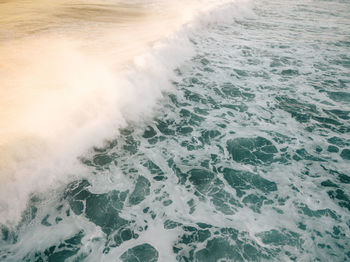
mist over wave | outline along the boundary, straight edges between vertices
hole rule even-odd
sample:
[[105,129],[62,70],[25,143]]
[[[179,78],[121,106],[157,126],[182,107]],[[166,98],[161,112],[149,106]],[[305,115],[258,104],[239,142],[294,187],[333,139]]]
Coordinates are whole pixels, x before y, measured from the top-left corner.
[[[192,20],[217,6],[231,1],[165,1],[91,1],[87,2],[59,1],[52,1],[48,4],[40,1],[5,1],[0,4],[0,86],[0,223],[16,225],[32,191],[37,193],[56,188],[61,183],[87,173],[76,158],[93,146],[102,145],[105,141],[118,135],[118,129],[151,116],[154,108],[163,91],[171,87],[169,80],[173,75],[172,70],[192,54],[187,34]],[[181,28],[187,24],[187,29]]]

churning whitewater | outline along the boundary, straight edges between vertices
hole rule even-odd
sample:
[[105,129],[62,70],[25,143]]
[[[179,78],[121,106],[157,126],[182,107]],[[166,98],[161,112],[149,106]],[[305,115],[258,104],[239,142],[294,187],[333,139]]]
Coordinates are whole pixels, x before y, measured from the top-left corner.
[[31,1],[16,0],[0,2],[0,261],[86,261],[157,262],[290,261],[350,261],[350,2],[341,0],[326,0],[182,1],[160,0],[114,1],[100,0],[78,1]]
[[0,70],[0,223],[16,225],[20,219],[31,193],[47,191],[49,187],[56,188],[58,183],[64,183],[83,172],[81,164],[75,159],[94,146],[101,145],[105,139],[114,139],[119,134],[119,128],[126,127],[129,122],[139,122],[145,117],[151,117],[155,105],[164,90],[171,88],[169,80],[174,68],[192,54],[188,38],[182,35],[191,21],[200,14],[204,14],[225,1],[171,1],[96,1],[88,2],[66,1],[52,1],[48,4],[40,1],[18,1],[1,2],[0,15]]

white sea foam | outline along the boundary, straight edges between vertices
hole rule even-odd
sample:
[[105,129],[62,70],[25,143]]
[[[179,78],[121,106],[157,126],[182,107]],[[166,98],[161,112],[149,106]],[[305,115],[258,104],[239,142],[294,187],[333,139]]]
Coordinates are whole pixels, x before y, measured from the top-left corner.
[[[232,13],[212,18],[204,15],[216,6],[232,1],[196,1],[171,3],[167,1],[147,1],[142,3],[141,11],[134,2],[132,8],[121,11],[125,19],[115,21],[108,17],[95,14],[104,21],[86,25],[88,17],[79,18],[78,22],[71,17],[72,13],[59,13],[68,16],[68,21],[52,20],[49,14],[34,23],[33,31],[38,31],[34,35],[30,34],[30,26],[23,29],[11,20],[9,15],[7,20],[2,17],[1,23],[7,25],[7,31],[16,32],[13,37],[8,37],[0,42],[0,51],[3,58],[0,65],[1,92],[0,171],[0,223],[11,225],[17,224],[31,194],[44,192],[58,187],[62,183],[88,173],[76,158],[95,145],[101,145],[105,139],[116,138],[119,129],[131,122],[141,121],[146,117],[150,117],[163,91],[171,87],[169,79],[175,77],[172,72],[175,67],[192,55],[191,46],[188,41],[188,33],[195,27],[223,17],[232,17]],[[60,4],[50,11],[58,13],[66,7]],[[43,21],[49,22],[47,30],[35,26],[42,25]],[[201,17],[196,24],[189,22]],[[73,24],[65,25],[73,19]],[[15,7],[8,6],[8,11]]]

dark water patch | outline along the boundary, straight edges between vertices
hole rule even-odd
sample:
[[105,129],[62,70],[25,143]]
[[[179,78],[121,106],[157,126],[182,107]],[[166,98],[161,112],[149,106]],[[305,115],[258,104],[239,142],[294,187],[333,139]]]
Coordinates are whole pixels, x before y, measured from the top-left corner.
[[111,149],[117,146],[118,143],[117,140],[109,140],[105,141],[103,146],[101,147],[93,147],[94,152],[99,153],[105,153]]
[[173,129],[174,121],[172,120],[166,119],[168,120],[158,120],[157,123],[157,127],[160,132],[164,135],[170,135],[170,136],[175,134],[175,130]]
[[302,148],[303,149],[297,149],[295,152],[297,153],[293,155],[293,159],[297,161],[304,160],[314,161],[319,162],[325,162],[327,161],[323,159],[315,156],[307,152],[306,149]]
[[255,212],[257,213],[261,213],[260,209],[263,205],[264,201],[268,199],[264,196],[259,196],[255,194],[251,194],[243,198],[242,203],[243,203]]
[[272,229],[273,230],[262,232],[255,235],[262,239],[262,242],[265,244],[277,246],[286,246],[284,245],[293,246],[300,248],[304,242],[299,234],[285,229],[280,230]]
[[332,101],[341,102],[350,103],[350,93],[346,92],[335,92],[327,91],[327,93],[330,99],[334,100]]
[[336,170],[326,168],[325,166],[321,165],[321,166],[324,170],[328,172],[329,175],[337,177],[340,182],[346,184],[350,184],[350,176],[347,175],[343,173]]
[[156,145],[158,143],[166,140],[166,137],[164,136],[156,136],[158,137],[153,137],[149,139],[148,138],[148,143],[151,145]]
[[167,160],[168,167],[172,170],[177,177],[179,181],[178,183],[183,184],[185,184],[188,178],[187,174],[180,169],[179,167],[175,162],[173,158],[171,158]]
[[331,145],[329,147],[328,145],[327,151],[333,153],[338,153],[339,152],[339,148],[335,146]]
[[230,244],[230,242],[223,238],[216,238],[209,241],[208,242],[205,248],[196,252],[194,256],[195,261],[203,261],[214,262],[222,260],[237,261],[243,261],[244,259],[234,246]]
[[[84,236],[84,231],[80,231],[72,237],[68,239],[64,240],[58,244],[50,247],[44,250],[44,251],[27,254],[23,259],[23,261],[45,261],[54,262],[65,261],[70,258],[71,258],[77,254],[82,246],[81,241]],[[79,259],[82,259],[86,256],[82,255],[77,257],[75,257],[74,261],[79,261]]]
[[294,69],[284,69],[286,70],[282,70],[281,73],[282,76],[287,77],[297,76],[299,75],[299,71]]
[[318,112],[315,105],[314,104],[300,103],[302,102],[295,100],[297,99],[290,98],[286,96],[280,96],[275,98],[278,102],[278,107],[283,110],[291,114],[291,116],[301,123],[309,122],[311,116],[317,114]]
[[[169,94],[169,97],[171,102],[175,107],[179,108],[187,106],[188,106],[192,105],[186,102],[180,101],[180,100],[177,96],[173,94]],[[175,86],[179,86],[176,82],[175,85]]]
[[342,124],[336,120],[331,118],[316,116],[312,116],[312,120],[313,119],[318,122],[321,123],[329,124],[332,125],[337,126],[341,126]]
[[348,145],[350,144],[346,141],[345,140],[345,139],[338,137],[334,136],[326,140],[330,143],[330,144],[335,145],[339,147],[343,147],[347,145]]
[[120,259],[124,262],[157,262],[158,260],[159,254],[157,250],[151,245],[147,243],[145,244],[139,245],[129,249],[120,256]]
[[143,166],[146,167],[153,176],[153,179],[157,181],[159,181],[166,180],[167,178],[165,174],[160,167],[153,162],[154,161],[148,160],[144,163],[143,162]]
[[238,78],[243,77],[247,77],[249,74],[249,72],[244,70],[238,69],[234,69],[232,70],[236,73],[235,74]]
[[[271,137],[273,137],[273,141],[275,141],[277,143],[281,145],[287,143],[291,143],[296,140],[296,138],[287,136],[283,134],[279,133],[275,131],[269,131],[266,133],[270,134]],[[282,151],[281,149],[280,151]]]
[[236,170],[228,168],[225,168],[223,171],[224,178],[232,188],[236,190],[237,197],[240,197],[244,195],[247,190],[253,189],[257,189],[267,194],[274,191],[277,191],[277,186],[275,182],[272,182],[256,174],[245,171]]
[[193,137],[191,139],[182,141],[180,145],[185,148],[189,151],[194,151],[198,150],[203,149],[204,145],[197,139]]
[[[257,78],[261,78],[265,80],[267,80],[271,79],[271,77],[269,73],[265,71],[257,71],[259,72],[255,72],[251,73],[251,76]],[[255,98],[255,95],[254,96]]]
[[103,154],[97,154],[99,155],[95,155],[93,159],[93,163],[97,166],[104,166],[110,164],[113,160],[109,155]]
[[21,220],[18,226],[19,227],[23,225],[29,224],[32,221],[37,218],[38,210],[38,204],[39,206],[42,199],[34,195],[32,195],[32,196],[29,200],[26,208],[22,214]]
[[322,182],[321,181],[321,185],[324,187],[333,187],[337,188],[338,186],[338,185],[334,183],[330,180],[326,180]]
[[237,97],[241,97],[242,94],[239,88],[235,87],[232,83],[224,83],[221,89],[222,94],[224,94],[224,98],[228,96],[229,97],[233,97],[233,98]]
[[152,126],[148,126],[144,132],[143,137],[147,139],[150,138],[155,137],[153,136],[157,135],[157,133],[153,127]]
[[[0,247],[1,245],[10,244],[15,244],[18,240],[18,233],[10,227],[3,225],[0,224]],[[6,251],[0,249],[0,260],[2,256],[5,256]]]
[[273,67],[271,68],[276,67],[280,67],[284,65],[280,60],[275,58],[275,60],[274,58],[270,64],[270,67]]
[[226,108],[232,109],[239,112],[246,112],[248,110],[248,106],[247,105],[242,103],[237,103],[239,104],[222,104],[221,107]]
[[149,181],[149,180],[142,176],[139,176],[136,181],[135,187],[133,192],[130,194],[129,199],[129,203],[132,205],[137,205],[143,201],[150,193],[150,188],[151,184]]
[[138,152],[138,148],[140,144],[139,142],[135,140],[132,136],[128,136],[127,138],[126,136],[125,144],[123,146],[124,150],[131,154],[136,154]]
[[350,212],[350,196],[341,189],[337,189],[335,190],[331,190],[327,192],[330,198],[337,202],[339,206],[348,209]]
[[205,116],[209,115],[209,110],[197,107],[195,107],[194,110],[195,113],[201,115]]
[[182,228],[182,233],[176,242],[173,246],[174,253],[177,254],[177,260],[183,262],[193,261],[200,262],[234,261],[259,261],[271,258],[274,252],[263,247],[262,247],[253,240],[249,238],[249,235],[245,232],[241,232],[233,228],[219,228],[203,223],[198,223],[192,226],[186,226],[180,223],[171,222],[171,228]]
[[256,137],[254,138],[238,138],[231,140],[227,140],[227,150],[231,155],[233,160],[239,162],[246,164],[268,164],[272,163],[275,155],[278,151],[276,147],[274,146],[272,142],[262,137]]
[[181,118],[181,122],[180,124],[182,125],[197,126],[202,123],[205,119],[205,118],[198,115],[186,109],[181,109],[179,113],[179,114]]
[[221,88],[221,91],[218,90],[220,95],[224,98],[242,98],[245,100],[250,101],[254,99],[255,98],[255,94],[247,92],[244,91],[239,88],[234,86],[233,84],[228,82],[229,83],[224,83]]
[[350,184],[350,176],[344,175],[346,174],[339,173],[339,179],[341,183]]
[[224,185],[222,181],[216,177],[214,173],[204,169],[192,169],[187,173],[188,179],[194,187],[195,191],[195,195],[201,200],[204,201],[208,198],[217,210],[225,214],[233,214],[237,211],[237,207],[242,207],[237,200],[229,193],[224,190]]
[[345,40],[341,40],[334,43],[334,45],[338,47],[349,47],[350,49],[350,41]]
[[342,54],[338,55],[337,59],[334,59],[328,61],[332,64],[333,64],[342,66],[348,69],[350,68],[350,57],[346,54]]
[[298,212],[307,216],[312,217],[320,218],[323,216],[330,217],[335,220],[338,221],[339,221],[339,216],[333,211],[327,208],[327,209],[312,210],[305,204],[299,203],[301,204],[297,204],[297,209],[299,209],[299,211]]
[[182,225],[183,224],[170,220],[166,220],[164,223],[164,228],[167,229],[173,229]]
[[47,215],[42,219],[41,224],[43,225],[48,227],[53,225],[52,224],[48,222],[49,215]]
[[202,193],[206,193],[209,189],[215,177],[214,173],[211,172],[203,169],[193,169],[188,172],[189,176],[189,181],[195,186],[198,191]]
[[[191,102],[200,103],[205,105],[207,102],[206,98],[202,95],[193,91],[188,90],[190,89],[185,89],[184,91],[184,95],[185,99]],[[196,82],[197,84],[197,81]]]
[[192,133],[193,129],[193,128],[189,126],[184,126],[186,127],[177,127],[176,132],[177,134],[187,136],[185,135],[190,135]]
[[217,182],[218,187],[213,187],[211,192],[207,195],[210,197],[211,201],[214,205],[216,210],[221,212],[222,213],[228,215],[232,215],[236,212],[238,207],[242,207],[241,203],[234,198],[231,194],[222,189],[223,186],[221,180],[218,184]]
[[350,149],[346,148],[344,149],[343,149],[340,155],[344,160],[350,160]]
[[327,113],[329,116],[333,117],[337,117],[343,120],[350,120],[350,111],[341,110],[337,109],[331,110],[324,110],[326,109],[322,110]]
[[198,138],[203,144],[207,144],[210,145],[213,141],[217,140],[217,138],[222,134],[217,130],[204,130],[201,132],[201,136]]
[[209,64],[210,62],[208,59],[204,58],[203,58],[200,60],[201,64],[205,66]]
[[108,235],[130,222],[120,217],[119,214],[124,206],[128,191],[122,192],[114,190],[108,193],[102,194],[93,194],[87,188],[91,185],[85,180],[71,183],[67,188],[65,195],[73,212],[77,215],[83,215],[92,222],[98,226]]

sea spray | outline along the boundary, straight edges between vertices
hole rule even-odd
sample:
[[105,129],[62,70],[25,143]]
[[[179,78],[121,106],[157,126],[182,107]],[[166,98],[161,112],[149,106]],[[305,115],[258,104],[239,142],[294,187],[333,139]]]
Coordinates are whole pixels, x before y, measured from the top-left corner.
[[[10,37],[6,37],[0,42],[2,94],[1,99],[0,177],[1,181],[0,205],[1,223],[16,225],[31,193],[37,193],[52,190],[62,183],[87,173],[77,158],[94,145],[102,145],[104,140],[116,137],[119,129],[150,116],[163,91],[172,87],[168,79],[173,78],[173,69],[192,54],[191,47],[186,33],[189,29],[179,29],[196,17],[204,14],[220,3],[193,1],[180,10],[181,3],[160,2],[155,2],[126,4],[121,2],[98,6],[81,6],[64,3],[53,2],[51,6],[41,6],[37,3],[28,4],[21,12],[26,19],[36,21],[23,27],[24,20],[18,21],[14,19],[12,3],[5,3],[1,24],[15,34]],[[93,12],[98,20],[98,27],[87,15],[86,10]],[[33,17],[33,13],[42,11],[42,15]]]

